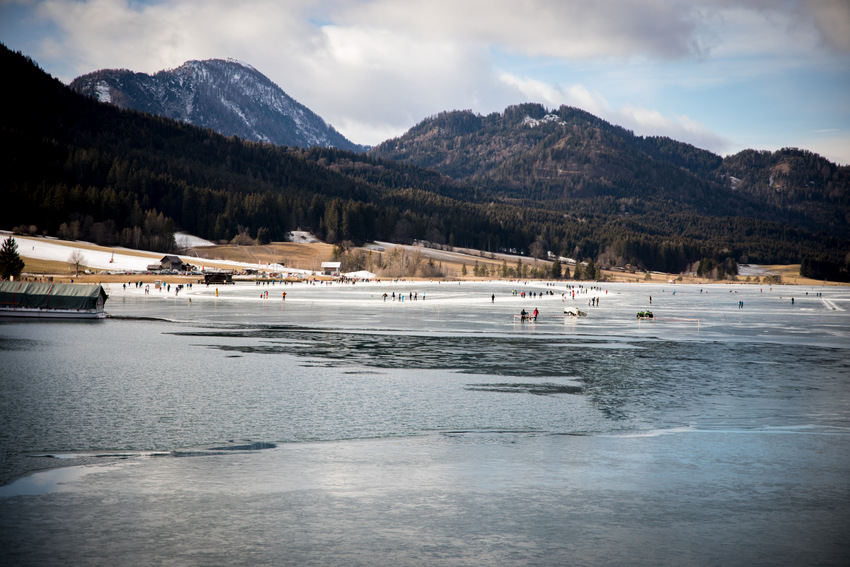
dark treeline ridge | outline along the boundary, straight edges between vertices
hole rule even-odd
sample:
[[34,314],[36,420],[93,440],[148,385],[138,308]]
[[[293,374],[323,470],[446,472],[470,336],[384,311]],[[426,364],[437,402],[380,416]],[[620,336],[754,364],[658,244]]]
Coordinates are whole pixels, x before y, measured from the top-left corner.
[[822,252],[837,262],[847,262],[850,233],[850,167],[839,166],[811,152],[790,147],[775,152],[748,150],[723,158],[708,151],[664,137],[642,137],[581,110],[565,106],[552,110],[530,103],[509,107],[503,112],[481,116],[468,111],[444,112],[425,119],[400,137],[386,141],[369,151],[372,156],[428,167],[462,182],[473,183],[481,194],[512,202],[583,215],[590,211],[601,217],[630,217],[626,224],[641,234],[663,236],[687,247],[689,237],[717,244],[728,243],[729,250],[754,262],[782,261]]
[[822,256],[817,258],[804,258],[801,264],[800,274],[805,277],[821,280],[825,280],[839,282],[850,282],[850,262],[836,262]]
[[850,237],[850,167],[840,167],[809,151],[790,148],[774,152],[748,150],[723,158],[708,151],[664,137],[642,137],[581,110],[565,106],[548,112],[541,104],[514,105],[503,112],[482,116],[466,111],[446,112],[424,120],[401,137],[386,141],[370,151],[372,155],[435,169],[457,180],[472,182],[487,194],[545,203],[549,207],[570,207],[577,200],[613,197],[616,208],[607,211],[612,214],[632,214],[635,208],[650,206],[659,214],[684,211],[708,216],[738,216],[778,222],[814,232],[823,231],[845,238]]
[[[2,125],[5,206],[0,211],[0,227],[27,226],[38,233],[91,240],[98,243],[170,251],[175,247],[173,232],[178,229],[219,242],[246,232],[260,241],[283,240],[289,230],[309,230],[328,243],[382,240],[407,243],[416,240],[485,250],[552,251],[560,255],[678,273],[702,260],[720,265],[743,261],[766,263],[800,262],[811,249],[831,261],[843,261],[848,245],[847,239],[772,220],[702,214],[695,207],[673,206],[660,210],[659,201],[612,191],[574,195],[554,194],[542,199],[493,180],[461,179],[411,164],[338,150],[288,148],[230,138],[182,123],[116,108],[77,94],[42,71],[32,60],[3,48],[0,57],[11,87],[5,89]],[[681,167],[711,169],[717,165],[697,150],[692,156],[680,156]],[[659,143],[654,151],[664,153],[664,144]]]

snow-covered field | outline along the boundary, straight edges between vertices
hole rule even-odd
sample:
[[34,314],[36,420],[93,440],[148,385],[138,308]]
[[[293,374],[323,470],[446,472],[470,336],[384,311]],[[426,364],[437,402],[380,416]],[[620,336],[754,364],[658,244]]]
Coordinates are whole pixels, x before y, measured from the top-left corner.
[[[18,246],[18,252],[23,258],[28,259],[71,263],[70,257],[74,251],[79,251],[83,258],[80,266],[95,271],[109,271],[124,272],[146,271],[149,265],[158,264],[165,254],[160,252],[137,250],[130,250],[120,247],[101,247],[90,243],[65,241],[51,238],[31,237],[13,235],[6,231],[0,231],[0,239],[4,240],[11,234]],[[237,270],[252,268],[304,276],[315,274],[311,271],[288,268],[283,266],[241,262],[226,260],[211,260],[185,255],[178,255],[183,262],[196,266],[200,270],[211,267]],[[192,246],[206,246],[214,243],[189,235],[182,234],[177,237],[179,242],[187,241]],[[358,272],[345,275],[356,278],[373,278],[376,276],[367,272]]]
[[113,249],[101,248],[91,249],[87,246],[79,246],[72,242],[43,238],[34,238],[22,236],[14,236],[18,249],[19,254],[26,259],[30,259],[63,262],[70,262],[70,256],[75,250],[80,252],[83,258],[82,265],[95,270],[136,271],[144,271],[150,263],[158,263],[164,254],[150,251],[134,251],[131,255],[127,249],[117,247]]
[[[130,250],[120,247],[107,248],[85,243],[78,243],[46,238],[36,238],[21,236],[13,236],[18,246],[18,252],[22,257],[30,259],[63,262],[70,262],[70,256],[75,250],[80,252],[83,257],[82,265],[92,270],[123,271],[145,271],[150,264],[157,264],[165,255],[160,252],[137,250]],[[211,266],[236,269],[247,268],[256,268],[258,264],[221,260],[208,260],[191,256],[178,255],[183,261],[196,266],[200,269]],[[1,239],[5,239],[10,233],[4,232]]]

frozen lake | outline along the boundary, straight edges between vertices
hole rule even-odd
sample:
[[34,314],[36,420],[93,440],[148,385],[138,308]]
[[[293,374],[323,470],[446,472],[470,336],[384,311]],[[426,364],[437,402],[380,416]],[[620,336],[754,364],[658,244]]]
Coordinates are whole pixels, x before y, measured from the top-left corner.
[[[385,282],[353,285],[239,285],[158,290],[110,284],[106,322],[0,322],[0,354],[5,375],[0,388],[0,469],[7,484],[0,488],[0,560],[7,564],[215,564],[416,565],[420,564],[731,565],[846,565],[850,547],[850,287],[606,284],[569,289],[564,284]],[[516,314],[539,309],[537,322],[519,323]],[[564,318],[563,309],[576,305],[588,317]],[[655,321],[637,321],[636,311],[652,309]],[[73,466],[16,476],[54,463]]]

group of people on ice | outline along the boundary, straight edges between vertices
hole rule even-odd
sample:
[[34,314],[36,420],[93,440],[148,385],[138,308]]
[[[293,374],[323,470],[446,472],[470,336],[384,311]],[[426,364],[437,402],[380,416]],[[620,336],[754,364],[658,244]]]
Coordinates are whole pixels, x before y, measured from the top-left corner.
[[534,309],[533,313],[529,314],[523,307],[520,314],[520,321],[523,322],[528,321],[536,321],[538,317],[539,313],[537,308]]

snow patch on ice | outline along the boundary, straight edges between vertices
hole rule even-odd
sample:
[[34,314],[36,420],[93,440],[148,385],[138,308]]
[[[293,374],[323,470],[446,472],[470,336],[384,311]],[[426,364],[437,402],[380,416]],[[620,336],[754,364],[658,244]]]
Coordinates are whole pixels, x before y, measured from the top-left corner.
[[355,279],[368,279],[372,280],[377,278],[377,274],[367,271],[363,270],[361,271],[351,272],[343,274],[345,277]]
[[759,276],[777,275],[777,272],[773,272],[762,266],[753,264],[739,264],[738,269],[738,275],[743,277],[750,276]]

